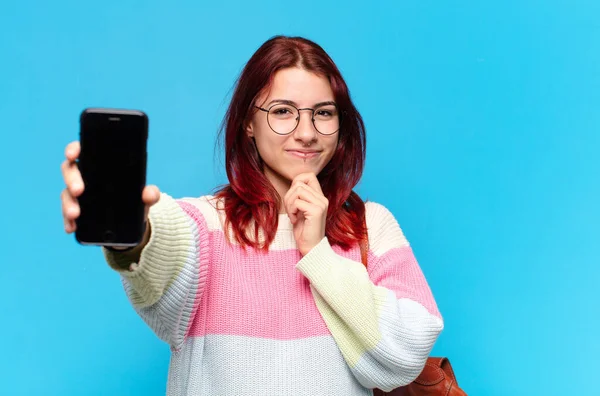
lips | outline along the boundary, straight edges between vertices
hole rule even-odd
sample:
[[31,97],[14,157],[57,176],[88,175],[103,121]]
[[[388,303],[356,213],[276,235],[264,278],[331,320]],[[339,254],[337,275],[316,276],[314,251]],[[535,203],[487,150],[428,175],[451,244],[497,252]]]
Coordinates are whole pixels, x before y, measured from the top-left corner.
[[308,159],[317,157],[321,152],[322,151],[310,150],[286,150],[287,153],[295,157],[304,159]]

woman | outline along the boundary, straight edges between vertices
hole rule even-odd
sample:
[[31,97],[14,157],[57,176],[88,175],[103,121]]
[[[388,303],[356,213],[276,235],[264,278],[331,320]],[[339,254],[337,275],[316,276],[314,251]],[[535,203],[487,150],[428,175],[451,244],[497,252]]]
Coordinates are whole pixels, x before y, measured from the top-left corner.
[[[230,183],[212,196],[176,199],[148,185],[142,193],[148,208],[146,233],[142,245],[127,251],[102,248],[108,264],[121,275],[128,298],[141,317],[172,350],[167,390],[168,395],[371,395],[373,387],[388,390],[407,384],[419,374],[444,325],[430,289],[395,218],[384,206],[371,202],[365,204],[352,190],[362,175],[365,152],[364,125],[337,67],[320,46],[306,39],[277,36],[265,42],[249,60],[239,79],[224,121],[227,175]],[[77,142],[68,145],[63,171],[67,187],[62,194],[66,233],[74,232],[79,211],[77,199],[85,187],[74,163],[80,153]],[[368,235],[368,267],[362,265],[360,243]]]

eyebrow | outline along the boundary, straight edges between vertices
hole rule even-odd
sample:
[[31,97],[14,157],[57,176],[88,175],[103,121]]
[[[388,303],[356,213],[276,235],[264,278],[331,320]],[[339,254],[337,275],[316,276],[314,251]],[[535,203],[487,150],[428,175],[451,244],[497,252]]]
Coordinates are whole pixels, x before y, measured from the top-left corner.
[[[268,107],[275,103],[280,103],[285,104],[292,105],[296,107],[299,107],[297,103],[293,101],[284,99],[274,99],[267,104],[266,107]],[[323,102],[319,102],[315,104],[314,105],[314,109],[315,108],[326,105],[337,105],[335,101],[325,101]]]

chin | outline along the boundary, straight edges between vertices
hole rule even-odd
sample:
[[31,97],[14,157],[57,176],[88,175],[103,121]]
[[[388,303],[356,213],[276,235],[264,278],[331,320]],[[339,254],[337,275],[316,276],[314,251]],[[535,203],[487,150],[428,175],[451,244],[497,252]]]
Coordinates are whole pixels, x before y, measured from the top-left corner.
[[286,176],[291,178],[289,179],[292,180],[297,176],[304,173],[313,173],[317,175],[323,170],[319,167],[311,166],[303,166],[301,167],[295,167],[293,171],[288,173]]
[[269,167],[265,162],[265,169],[274,176],[280,180],[290,183],[299,175],[305,173],[313,173],[317,175],[324,169],[316,164],[280,163],[282,164],[278,164],[282,166],[273,167]]

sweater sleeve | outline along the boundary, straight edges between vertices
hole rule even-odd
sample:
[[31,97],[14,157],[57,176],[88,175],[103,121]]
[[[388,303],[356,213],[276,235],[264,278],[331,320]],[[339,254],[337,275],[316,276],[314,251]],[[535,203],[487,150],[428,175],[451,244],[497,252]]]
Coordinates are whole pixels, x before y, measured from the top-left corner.
[[119,273],[127,296],[135,310],[157,335],[161,339],[175,349],[179,349],[187,336],[187,332],[194,316],[205,284],[208,265],[209,234],[203,216],[195,206],[183,200],[176,200],[162,192],[159,202],[150,208],[148,218],[151,228],[150,240],[142,251],[137,263],[125,252],[115,252],[102,248],[104,256],[111,268]]
[[335,252],[326,238],[301,259],[296,267],[309,279],[316,304],[351,370],[360,383],[367,388],[377,388],[388,391],[412,382],[421,372],[434,345],[443,328],[443,321],[426,280],[402,231],[392,214],[384,206],[368,202],[367,219],[370,249],[367,270],[361,262],[343,257]]

